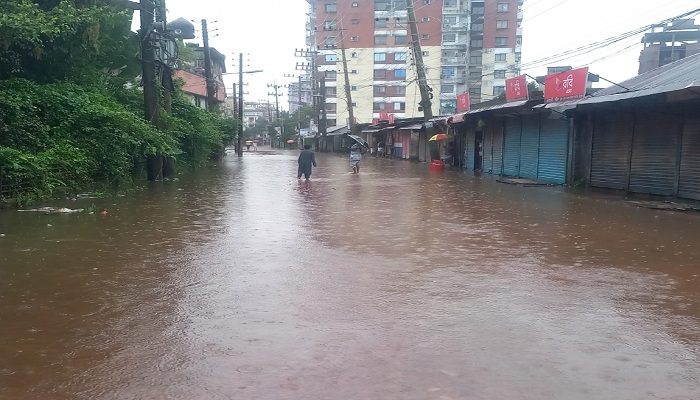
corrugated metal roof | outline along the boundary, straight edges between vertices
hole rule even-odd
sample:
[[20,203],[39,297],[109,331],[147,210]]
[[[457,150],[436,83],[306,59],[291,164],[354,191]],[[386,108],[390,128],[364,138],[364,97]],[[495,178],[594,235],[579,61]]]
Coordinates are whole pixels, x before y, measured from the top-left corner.
[[419,130],[422,128],[422,124],[412,124],[414,125],[403,126],[398,129],[402,130]]
[[590,104],[615,101],[678,91],[696,87],[700,87],[700,52],[660,67],[594,93],[591,97],[581,100],[579,104]]

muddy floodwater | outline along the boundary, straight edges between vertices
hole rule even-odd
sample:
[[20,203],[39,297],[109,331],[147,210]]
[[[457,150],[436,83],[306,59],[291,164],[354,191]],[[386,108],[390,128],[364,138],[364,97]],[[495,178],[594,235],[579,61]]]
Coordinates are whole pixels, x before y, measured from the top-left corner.
[[496,178],[452,170],[431,174],[427,164],[364,157],[360,174],[350,174],[346,156],[319,153],[310,183],[296,181],[296,151],[274,154],[229,155],[225,161],[194,173],[181,174],[177,181],[155,183],[125,197],[53,201],[44,206],[105,209],[107,213],[45,214],[41,212],[0,211],[0,399],[485,399],[700,399],[700,214],[642,209],[616,195],[543,187],[524,187],[496,182]]

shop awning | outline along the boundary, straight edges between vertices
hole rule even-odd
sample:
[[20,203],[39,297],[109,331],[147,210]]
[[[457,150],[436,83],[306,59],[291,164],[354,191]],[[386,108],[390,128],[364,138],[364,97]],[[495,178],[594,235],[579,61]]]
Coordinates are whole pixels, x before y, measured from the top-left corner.
[[411,125],[399,127],[400,130],[419,130],[423,128],[422,124],[413,124]]
[[327,127],[326,130],[326,134],[329,136],[333,136],[346,134],[351,132],[347,126],[333,126],[331,127]]

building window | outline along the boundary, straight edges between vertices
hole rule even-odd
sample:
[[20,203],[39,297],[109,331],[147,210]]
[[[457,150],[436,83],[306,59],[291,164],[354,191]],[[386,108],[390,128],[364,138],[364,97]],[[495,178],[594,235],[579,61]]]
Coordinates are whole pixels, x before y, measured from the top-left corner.
[[471,25],[471,30],[475,32],[481,32],[484,30],[484,26],[483,23],[475,23]]
[[387,36],[385,35],[375,35],[374,44],[377,45],[386,45],[387,43]]
[[391,5],[389,1],[387,0],[376,0],[375,3],[375,11],[390,11],[391,9]]
[[520,63],[521,61],[521,53],[515,53],[515,63]]
[[374,102],[373,105],[373,111],[382,111],[386,109],[386,104],[381,102]]
[[481,94],[481,88],[469,88],[469,94],[472,96],[480,96]]
[[332,113],[336,112],[336,103],[326,103],[325,106],[325,110]]
[[483,46],[483,40],[481,39],[472,39],[470,42],[470,47],[475,48],[482,48]]
[[407,57],[407,53],[405,52],[401,52],[397,53],[394,53],[394,60],[397,61],[406,61]]
[[476,6],[472,8],[472,15],[484,15],[484,7],[482,6]]
[[455,68],[451,67],[443,67],[441,70],[441,78],[450,78],[454,77],[456,70]]
[[505,92],[505,86],[493,86],[493,96],[495,97],[499,96]]
[[359,19],[352,19],[351,22],[352,25],[358,25],[359,23]]
[[325,61],[330,63],[331,62],[337,62],[337,55],[335,54],[326,54],[325,57]]
[[469,79],[472,80],[477,80],[477,81],[481,80],[482,76],[482,72],[480,71],[470,71],[469,75]]
[[358,53],[356,52],[352,52],[351,54],[351,58],[356,58],[358,57]]
[[358,2],[353,2],[352,5],[352,7],[357,7],[359,6]]
[[397,69],[395,70],[394,71],[394,77],[397,79],[405,79],[406,77],[406,69]]
[[385,79],[387,75],[387,70],[385,69],[375,69],[374,72],[374,78],[377,79]]
[[499,54],[495,54],[495,61],[498,62],[506,62],[507,60],[507,55],[504,53],[497,53]]
[[326,87],[325,89],[325,93],[326,95],[330,95],[335,96],[337,93],[337,88],[335,87]]
[[441,93],[454,93],[454,85],[441,85],[440,89]]
[[337,71],[325,71],[325,78],[332,79],[336,79],[337,77]]
[[431,2],[431,0],[423,0],[423,4],[426,5],[430,4]]
[[445,42],[455,42],[456,40],[456,34],[452,33],[445,33],[444,35],[443,33],[442,41]]
[[470,56],[469,63],[472,64],[481,64],[482,62],[482,56],[480,55],[472,55],[474,56]]
[[497,6],[497,11],[500,12],[508,12],[509,8],[509,4],[507,3],[498,3]]
[[388,26],[388,18],[376,18],[375,21],[375,28],[387,28]]
[[332,31],[337,29],[337,21],[328,21],[324,22],[324,27],[323,29],[328,31]]
[[397,45],[407,44],[407,36],[403,35],[399,36],[395,36],[394,39],[394,43]]
[[336,3],[326,3],[324,7],[326,13],[335,13],[336,11]]
[[392,91],[394,95],[405,95],[406,93],[406,87],[404,86],[394,86]]
[[337,41],[335,36],[330,36],[325,39],[326,44],[325,48],[336,48]]
[[429,17],[422,17],[422,22],[430,22],[431,18]]
[[405,111],[405,102],[395,102],[394,104],[393,102],[393,107],[394,111]]
[[508,20],[497,20],[496,23],[496,28],[499,29],[507,29],[508,27]]
[[429,51],[422,51],[422,55],[424,56],[428,56],[429,55]]
[[381,62],[386,61],[386,53],[374,53],[374,61],[377,62]]
[[430,37],[430,35],[428,34],[422,34],[421,36],[421,40],[428,40]]
[[443,2],[443,6],[446,7],[457,7],[457,0],[444,0]]
[[357,36],[351,36],[351,41],[353,42],[357,42],[359,39],[359,37]]
[[497,37],[496,36],[495,41],[496,46],[507,46],[508,42],[508,38],[506,37]]
[[351,86],[351,91],[356,91],[357,90],[357,86]]
[[506,70],[494,70],[494,78],[498,79],[502,79],[506,78]]
[[373,90],[373,94],[376,96],[382,96],[386,94],[386,86],[374,86]]

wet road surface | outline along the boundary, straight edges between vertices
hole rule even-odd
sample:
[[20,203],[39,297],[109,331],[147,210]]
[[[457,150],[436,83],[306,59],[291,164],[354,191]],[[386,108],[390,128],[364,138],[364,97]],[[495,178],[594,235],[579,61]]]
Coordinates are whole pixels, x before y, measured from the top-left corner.
[[34,212],[0,211],[0,322],[0,398],[21,399],[700,399],[700,215],[637,208],[614,197],[547,187],[525,187],[496,183],[494,178],[453,171],[430,173],[427,165],[365,157],[360,175],[351,175],[345,156],[317,153],[319,164],[308,183],[296,181],[296,151],[276,154],[233,156],[207,170],[182,175],[178,181],[156,183],[126,197],[55,202],[51,206],[106,208],[107,214],[46,215]]

